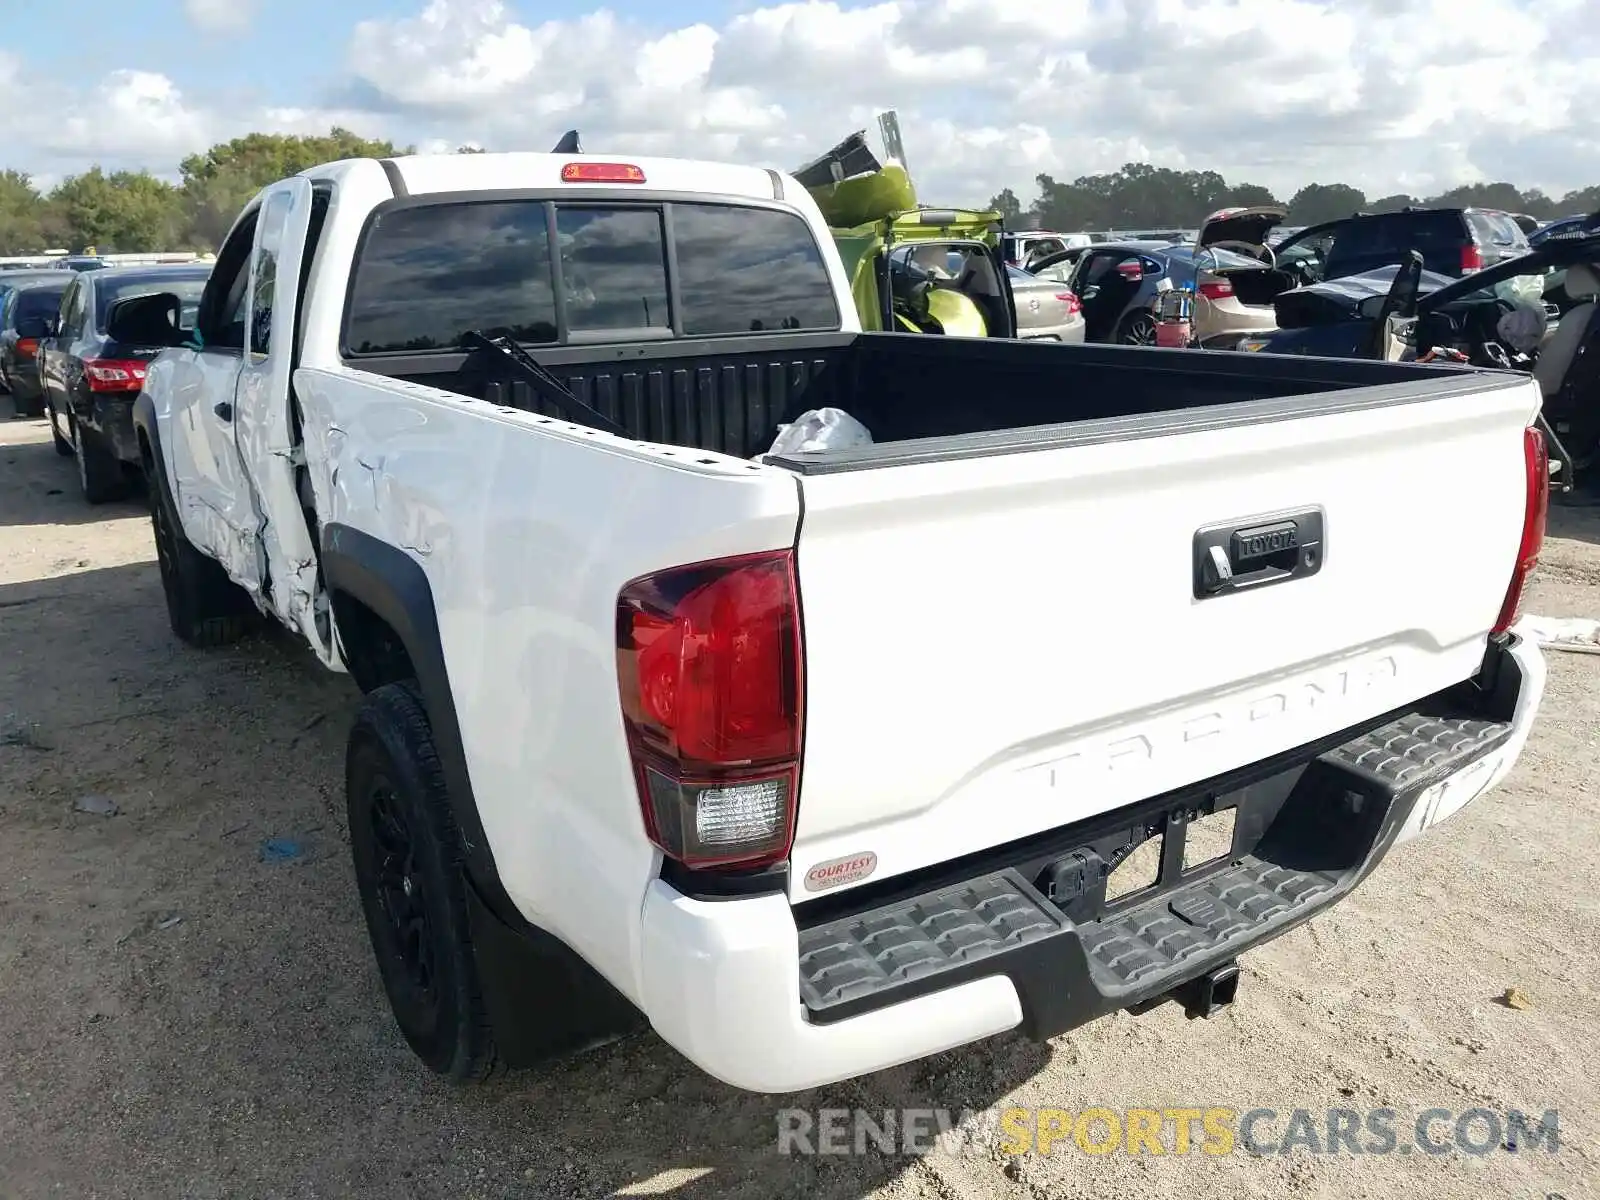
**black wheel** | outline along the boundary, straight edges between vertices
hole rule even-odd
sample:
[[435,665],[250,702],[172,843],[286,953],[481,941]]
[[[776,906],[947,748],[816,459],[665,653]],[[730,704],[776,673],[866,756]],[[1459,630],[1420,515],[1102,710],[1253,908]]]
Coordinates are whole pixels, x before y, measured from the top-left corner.
[[71,457],[75,456],[75,449],[71,441],[62,436],[57,425],[53,406],[49,406],[46,416],[50,424],[54,447],[58,455],[65,457]]
[[230,579],[220,564],[199,552],[185,537],[161,478],[148,480],[153,534],[170,626],[182,641],[204,649],[236,641],[254,626],[258,614],[247,593]]
[[74,423],[75,451],[81,490],[89,504],[97,505],[123,497],[127,491],[127,481],[120,462],[97,433],[79,426]]
[[357,715],[347,747],[346,786],[353,862],[370,939],[391,1010],[409,1047],[431,1070],[459,1082],[482,1081],[501,1068],[484,1002],[472,946],[460,844],[425,709],[412,684],[389,684],[370,692]]
[[1117,339],[1119,343],[1127,345],[1146,346],[1155,344],[1156,331],[1153,317],[1148,312],[1136,312],[1125,318],[1118,331]]

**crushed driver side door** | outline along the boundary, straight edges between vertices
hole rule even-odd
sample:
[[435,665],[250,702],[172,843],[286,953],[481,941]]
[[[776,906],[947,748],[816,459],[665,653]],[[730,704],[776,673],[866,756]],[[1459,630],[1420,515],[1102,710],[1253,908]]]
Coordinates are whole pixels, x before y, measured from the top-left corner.
[[313,190],[309,180],[296,177],[275,184],[264,193],[251,262],[245,309],[246,344],[237,396],[237,440],[256,495],[261,520],[258,533],[266,566],[268,606],[286,626],[301,633],[325,663],[332,653],[330,632],[318,581],[316,544],[305,518],[296,487],[296,468],[304,460],[292,415],[292,376],[297,350],[295,336],[301,274],[313,207]]

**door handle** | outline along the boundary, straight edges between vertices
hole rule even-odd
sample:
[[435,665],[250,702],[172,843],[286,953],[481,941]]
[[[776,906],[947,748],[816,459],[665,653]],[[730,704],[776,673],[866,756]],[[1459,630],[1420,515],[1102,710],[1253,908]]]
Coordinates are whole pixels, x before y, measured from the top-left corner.
[[219,401],[213,407],[214,413],[225,422],[232,422],[234,410],[232,403],[227,401]]
[[1207,526],[1195,532],[1193,544],[1193,596],[1197,601],[1316,575],[1325,558],[1324,514],[1321,508],[1310,508],[1260,516],[1246,521]]

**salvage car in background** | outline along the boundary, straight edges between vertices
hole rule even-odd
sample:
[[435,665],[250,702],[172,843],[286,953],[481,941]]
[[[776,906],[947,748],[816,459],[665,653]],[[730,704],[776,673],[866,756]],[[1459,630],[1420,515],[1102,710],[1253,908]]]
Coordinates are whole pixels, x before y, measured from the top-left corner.
[[[1589,473],[1600,461],[1600,324],[1595,295],[1600,288],[1600,215],[1585,219],[1585,226],[1545,240],[1529,252],[1456,280],[1419,267],[1392,266],[1303,288],[1280,297],[1276,306],[1279,331],[1241,343],[1240,349],[1260,353],[1345,358],[1394,357],[1395,353],[1452,352],[1474,366],[1529,371],[1541,387],[1544,417],[1561,442],[1573,473]],[[1572,304],[1563,311],[1526,298],[1539,293],[1547,277],[1562,272]],[[1505,321],[1520,309],[1535,333],[1523,347],[1512,344]],[[1401,336],[1390,337],[1390,321]]]
[[[1273,247],[1274,266],[1292,275],[1301,285],[1358,275],[1396,265],[1413,249],[1423,256],[1424,270],[1456,279],[1528,252],[1528,238],[1510,217],[1498,211],[1444,206],[1440,208],[1408,208],[1397,212],[1358,215],[1309,227]],[[1526,297],[1536,301],[1537,292]]]
[[40,341],[49,335],[61,296],[73,278],[67,272],[53,271],[51,279],[26,282],[7,292],[0,313],[0,377],[11,394],[16,413],[20,416],[36,417],[45,414],[45,400],[39,377],[37,357]]
[[842,260],[862,329],[948,335],[1010,338],[1016,335],[1017,316],[1000,247],[1003,214],[996,211],[942,208],[920,204],[909,174],[898,161],[880,161],[859,130],[795,172],[822,212]]
[[[147,363],[162,346],[171,344],[171,330],[191,329],[211,264],[109,268],[78,273],[62,296],[50,336],[41,342],[38,358],[40,380],[57,453],[76,457],[82,494],[93,505],[119,497],[136,478],[141,460],[132,422],[132,404],[144,382]],[[109,312],[121,300],[167,292],[179,300],[172,324],[132,343],[114,339],[107,334]]]
[[1024,339],[1050,340],[1064,342],[1083,342],[1086,338],[1086,324],[1080,299],[1058,281],[1038,277],[1016,267],[1008,267],[1017,318],[1017,337]]
[[1193,326],[1195,341],[1203,348],[1232,348],[1242,336],[1274,329],[1274,313],[1269,299],[1284,287],[1271,268],[1259,260],[1221,248],[1147,241],[1102,244],[1039,261],[1033,274],[1063,282],[1077,295],[1085,312],[1087,341],[1153,346],[1155,339],[1155,319],[1150,309],[1165,279],[1175,289],[1194,292]]

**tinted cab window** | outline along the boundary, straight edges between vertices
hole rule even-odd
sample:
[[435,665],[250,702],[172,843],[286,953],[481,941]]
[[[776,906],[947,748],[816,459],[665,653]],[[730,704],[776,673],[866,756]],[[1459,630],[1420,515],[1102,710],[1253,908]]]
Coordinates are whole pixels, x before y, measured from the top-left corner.
[[[403,206],[377,215],[364,236],[352,282],[344,348],[353,355],[452,349],[469,330],[531,344],[725,335],[782,330],[838,328],[839,314],[827,268],[807,225],[793,213],[732,205],[563,203],[519,200]],[[669,276],[669,241],[676,274]]]

